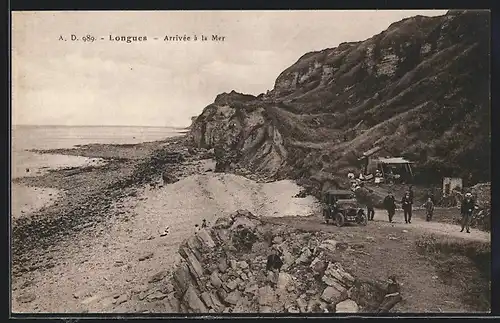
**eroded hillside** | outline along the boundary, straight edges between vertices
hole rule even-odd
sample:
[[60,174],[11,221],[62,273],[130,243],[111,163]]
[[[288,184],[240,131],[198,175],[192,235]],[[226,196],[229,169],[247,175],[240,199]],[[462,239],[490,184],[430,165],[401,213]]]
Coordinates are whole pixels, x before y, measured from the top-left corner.
[[416,16],[394,23],[385,31],[364,41],[340,44],[338,47],[306,54],[278,76],[273,89],[266,94],[256,96],[241,94],[235,92],[220,94],[193,123],[189,137],[196,146],[216,149],[220,167],[225,168],[236,165],[274,177],[291,177],[322,185],[340,185],[346,170],[356,166],[356,156],[380,143],[395,155],[405,156],[417,162],[420,178],[429,179],[445,176],[460,176],[476,181],[488,180],[490,176],[490,130],[489,13],[484,11],[450,11],[445,16],[433,17]]

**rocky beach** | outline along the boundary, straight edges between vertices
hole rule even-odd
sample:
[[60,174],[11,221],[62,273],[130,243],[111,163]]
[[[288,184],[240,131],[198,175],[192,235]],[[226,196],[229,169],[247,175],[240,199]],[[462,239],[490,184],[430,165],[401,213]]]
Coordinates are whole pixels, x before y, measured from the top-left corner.
[[[105,159],[107,163],[97,166],[77,167],[51,171],[39,176],[17,178],[12,184],[29,191],[36,201],[42,201],[41,196],[52,194],[48,202],[25,211],[22,217],[13,215],[13,310],[23,312],[72,312],[141,311],[146,309],[128,304],[116,308],[116,298],[104,304],[106,297],[121,293],[127,294],[159,269],[168,271],[179,259],[178,248],[185,238],[194,232],[194,225],[205,219],[210,223],[241,208],[245,208],[266,216],[291,215],[307,216],[317,213],[317,203],[313,197],[293,199],[301,190],[293,181],[266,182],[262,177],[257,181],[235,174],[214,173],[215,163],[209,150],[187,148],[184,135],[162,141],[127,145],[88,145],[70,149],[49,150],[45,152]],[[168,171],[170,178],[166,184],[162,178],[163,171]],[[161,236],[167,225],[170,229],[169,235]],[[81,302],[95,296],[96,302]],[[163,307],[153,309],[161,312]]]

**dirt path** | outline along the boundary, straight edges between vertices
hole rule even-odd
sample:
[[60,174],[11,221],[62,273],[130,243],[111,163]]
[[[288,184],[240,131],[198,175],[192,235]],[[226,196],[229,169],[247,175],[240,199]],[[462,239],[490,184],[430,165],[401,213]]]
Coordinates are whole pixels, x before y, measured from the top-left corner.
[[[467,240],[473,240],[486,242],[491,241],[491,234],[483,231],[471,228],[470,233],[460,232],[460,226],[452,224],[436,222],[428,222],[421,218],[421,212],[414,212],[411,225],[404,223],[402,211],[396,212],[394,222],[390,223],[385,219],[386,215],[385,210],[376,210],[374,222],[370,221],[366,227],[353,225],[348,227],[350,232],[370,232],[374,226],[378,229],[385,229],[390,231],[399,232],[405,230],[419,234],[437,234],[455,237]],[[266,219],[266,221],[278,224],[283,224],[309,231],[319,231],[334,232],[345,231],[344,228],[339,228],[331,224],[325,224],[320,216],[317,215],[308,217],[283,217],[271,219]],[[439,210],[436,210],[436,216],[439,216]]]
[[[360,279],[371,281],[385,281],[391,275],[396,275],[402,286],[403,300],[392,311],[403,313],[413,312],[428,313],[444,312],[449,313],[475,312],[475,307],[465,304],[462,299],[464,291],[460,283],[463,277],[455,277],[453,285],[442,280],[442,273],[433,260],[432,256],[417,253],[416,243],[424,234],[436,234],[448,240],[450,236],[454,240],[490,242],[490,234],[471,228],[471,234],[461,233],[458,225],[433,222],[427,222],[415,214],[411,224],[405,224],[401,213],[397,211],[394,223],[388,223],[384,210],[376,210],[375,221],[370,221],[367,226],[350,225],[339,228],[331,224],[325,224],[319,215],[303,217],[263,218],[265,222],[284,225],[308,232],[326,232],[331,233],[331,239],[347,243],[351,248],[346,252],[337,254],[338,259],[344,267]],[[477,272],[474,264],[469,261],[462,270],[468,273]]]

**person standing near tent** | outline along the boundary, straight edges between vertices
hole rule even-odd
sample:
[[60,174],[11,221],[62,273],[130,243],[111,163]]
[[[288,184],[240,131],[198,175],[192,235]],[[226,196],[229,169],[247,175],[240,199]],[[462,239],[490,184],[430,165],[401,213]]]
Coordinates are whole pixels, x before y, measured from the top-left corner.
[[396,206],[395,201],[395,199],[392,193],[390,191],[389,194],[385,197],[383,202],[384,206],[388,213],[389,221],[391,224],[395,213]]
[[406,223],[411,223],[412,211],[412,206],[413,202],[411,198],[410,193],[408,190],[403,197],[401,201],[402,206],[404,214],[405,222]]

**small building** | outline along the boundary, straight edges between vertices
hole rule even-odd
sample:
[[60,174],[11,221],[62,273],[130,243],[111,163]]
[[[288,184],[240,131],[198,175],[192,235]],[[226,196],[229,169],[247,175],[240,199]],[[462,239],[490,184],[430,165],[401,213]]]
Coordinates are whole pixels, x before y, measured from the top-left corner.
[[444,197],[448,196],[455,190],[462,191],[463,185],[463,183],[462,178],[450,177],[444,177],[443,180],[443,195]]

